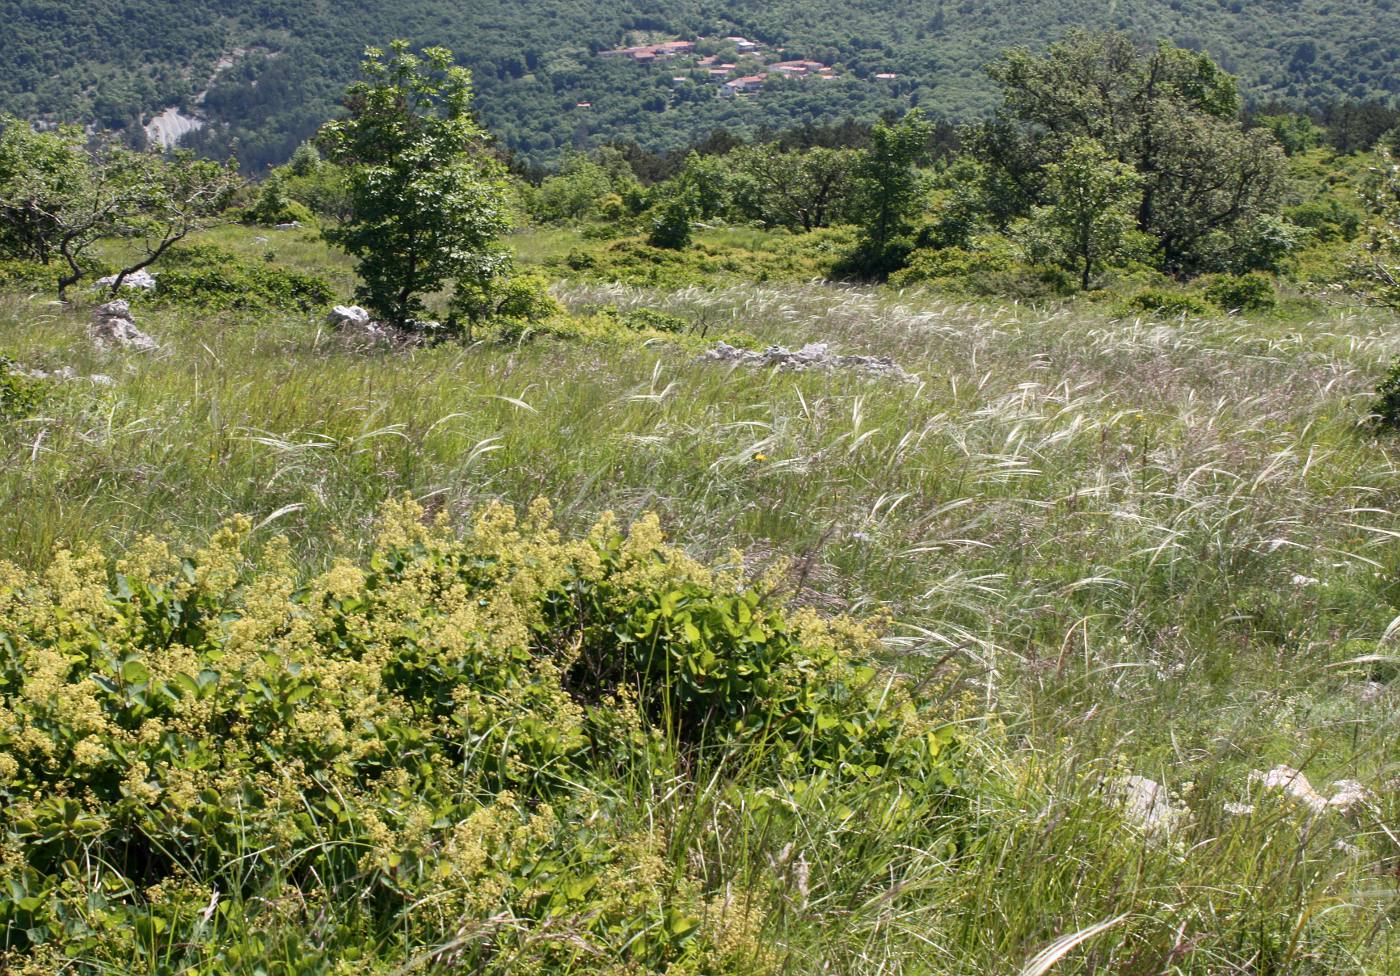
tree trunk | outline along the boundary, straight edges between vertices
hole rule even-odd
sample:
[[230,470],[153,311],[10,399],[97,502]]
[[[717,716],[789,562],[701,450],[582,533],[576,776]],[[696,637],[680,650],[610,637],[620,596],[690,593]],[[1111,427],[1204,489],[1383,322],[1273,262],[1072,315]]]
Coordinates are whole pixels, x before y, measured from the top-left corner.
[[68,249],[66,240],[60,247],[60,252],[71,270],[69,274],[59,276],[58,283],[58,301],[67,303],[67,289],[76,283],[82,278],[83,272]]
[[148,253],[147,257],[142,260],[119,271],[110,289],[110,296],[114,298],[118,296],[121,288],[128,276],[149,266],[161,257],[167,250],[186,236],[187,231],[182,231],[177,234],[165,237],[157,247]]

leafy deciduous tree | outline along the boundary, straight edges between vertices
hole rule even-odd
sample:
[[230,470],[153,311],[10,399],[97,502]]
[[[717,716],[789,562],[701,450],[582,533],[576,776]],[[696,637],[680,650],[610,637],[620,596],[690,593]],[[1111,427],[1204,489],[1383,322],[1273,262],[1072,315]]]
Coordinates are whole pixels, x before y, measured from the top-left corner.
[[698,217],[703,220],[711,220],[723,213],[729,206],[733,189],[732,164],[728,158],[712,155],[703,155],[692,150],[687,156],[680,172],[675,179],[676,188],[690,201]]
[[1325,133],[1313,123],[1312,119],[1307,116],[1289,112],[1285,113],[1259,116],[1253,120],[1255,125],[1271,133],[1287,155],[1291,156],[1306,152],[1321,144]]
[[1370,195],[1371,202],[1379,220],[1366,244],[1364,258],[1356,263],[1356,290],[1370,303],[1379,306],[1400,309],[1400,164],[1388,153],[1382,152],[1381,165],[1375,169]]
[[1240,101],[1235,80],[1203,54],[1160,43],[1145,50],[1123,32],[1074,32],[1040,56],[1022,48],[1009,51],[989,72],[1002,85],[1004,100],[997,120],[972,140],[989,166],[1004,171],[1007,188],[1021,195],[1013,207],[1037,201],[1045,166],[1060,157],[1070,139],[1091,137],[1116,159],[1133,167],[1143,179],[1137,213],[1138,228],[1155,238],[1163,267],[1172,272],[1211,270],[1230,249],[1232,237],[1247,231],[1255,220],[1278,209],[1285,163],[1279,146],[1267,130],[1245,131],[1239,119]]
[[327,238],[357,258],[361,283],[356,297],[383,319],[402,327],[425,311],[424,296],[458,281],[483,282],[497,275],[504,262],[497,241],[508,227],[505,169],[486,152],[487,135],[472,114],[473,93],[469,71],[454,64],[450,50],[432,47],[415,56],[404,41],[394,41],[388,54],[371,47],[362,66],[363,78],[347,89],[347,117],[325,124],[318,140],[328,159],[345,167],[351,212],[343,225],[326,231]]
[[57,280],[59,298],[66,299],[68,289],[85,277],[85,254],[99,239],[119,235],[137,245],[133,257],[118,271],[110,290],[115,295],[129,275],[150,266],[193,231],[219,221],[241,181],[231,167],[179,153],[166,157],[107,144],[88,154],[81,130],[70,127],[47,133],[23,134],[21,123],[7,126],[7,140],[19,149],[5,157],[15,164],[0,186],[0,208],[17,216],[12,226],[31,256],[47,264],[55,255],[62,258],[66,269]]
[[931,128],[918,110],[913,110],[898,122],[880,122],[872,128],[868,146],[859,151],[852,169],[853,216],[863,233],[854,258],[855,271],[881,276],[898,266],[904,255],[896,244],[910,229],[921,202],[924,186],[916,164],[925,151]]
[[653,220],[647,241],[653,247],[676,250],[681,250],[689,246],[692,232],[690,207],[687,201],[678,197],[661,207]]
[[817,147],[804,152],[784,151],[774,144],[748,146],[730,155],[736,182],[736,205],[744,216],[761,221],[768,226],[781,226],[808,231],[827,226],[840,214],[848,197],[854,154],[851,150]]
[[1046,166],[1048,204],[1033,211],[1029,224],[1032,259],[1051,261],[1078,274],[1081,289],[1088,290],[1093,275],[1129,249],[1135,222],[1134,211],[1140,191],[1140,177],[1131,167],[1113,158],[1094,140],[1079,137],[1071,143],[1060,162]]
[[581,153],[570,158],[559,173],[544,180],[534,195],[533,211],[537,218],[548,221],[582,220],[597,216],[606,197],[613,192],[613,183],[604,167]]
[[60,229],[53,216],[81,185],[86,161],[82,150],[80,130],[72,126],[51,132],[38,132],[27,122],[11,117],[0,117],[0,253],[48,264],[55,254]]

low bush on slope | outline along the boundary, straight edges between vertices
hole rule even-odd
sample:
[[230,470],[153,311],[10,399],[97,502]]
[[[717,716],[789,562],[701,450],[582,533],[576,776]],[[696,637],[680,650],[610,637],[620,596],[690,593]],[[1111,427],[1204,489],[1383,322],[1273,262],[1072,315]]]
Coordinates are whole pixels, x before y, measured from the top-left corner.
[[192,244],[172,249],[158,269],[157,285],[150,297],[154,302],[208,310],[234,310],[316,312],[325,309],[336,297],[332,286],[321,277],[280,266],[269,261],[257,262],[211,244]]
[[729,804],[758,808],[766,791],[819,796],[875,831],[901,830],[930,843],[957,784],[958,738],[948,725],[915,706],[900,681],[869,665],[876,632],[866,625],[784,608],[770,587],[701,566],[665,543],[651,518],[623,533],[607,518],[581,539],[560,539],[540,505],[521,522],[505,507],[486,508],[462,540],[408,503],[390,508],[371,557],[362,564],[342,562],[302,585],[284,542],[266,545],[255,571],[246,552],[249,522],[230,522],[198,553],[182,558],[152,540],[111,564],[97,552],[60,552],[40,575],[0,565],[0,965],[51,971],[65,955],[82,971],[232,972],[362,971],[371,960],[511,972],[622,967],[627,971],[764,973],[777,965],[775,951],[757,938],[765,913],[753,872],[718,871],[674,841],[682,826],[650,819],[677,796],[718,790]]

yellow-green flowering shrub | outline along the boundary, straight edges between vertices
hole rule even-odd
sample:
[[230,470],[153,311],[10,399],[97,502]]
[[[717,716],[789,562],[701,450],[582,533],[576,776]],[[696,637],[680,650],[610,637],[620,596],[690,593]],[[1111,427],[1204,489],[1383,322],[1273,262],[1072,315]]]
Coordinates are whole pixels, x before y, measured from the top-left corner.
[[[234,972],[254,958],[278,958],[286,972],[326,971],[348,943],[432,947],[431,965],[470,958],[474,967],[551,971],[591,959],[643,971],[764,972],[772,961],[759,936],[763,913],[730,890],[717,892],[676,857],[664,830],[640,828],[624,809],[627,778],[739,756],[753,786],[783,781],[947,791],[955,784],[956,736],[917,709],[898,681],[872,666],[873,626],[786,610],[766,586],[712,570],[665,543],[653,518],[622,531],[607,517],[583,538],[561,539],[542,504],[521,518],[501,505],[485,509],[461,538],[408,502],[387,511],[376,547],[365,565],[343,562],[302,583],[285,542],[250,557],[247,520],[234,520],[191,556],[147,540],[112,562],[96,552],[59,551],[41,574],[0,563],[0,946],[0,970],[60,954],[94,967],[141,960],[142,971]],[[338,951],[277,935],[279,926],[306,919],[343,940]]]

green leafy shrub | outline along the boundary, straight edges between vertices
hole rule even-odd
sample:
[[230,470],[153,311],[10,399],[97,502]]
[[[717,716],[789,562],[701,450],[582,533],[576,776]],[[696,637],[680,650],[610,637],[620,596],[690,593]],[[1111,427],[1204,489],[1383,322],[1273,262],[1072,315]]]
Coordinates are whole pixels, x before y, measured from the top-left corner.
[[[13,288],[51,290],[56,288],[59,278],[68,270],[56,263],[47,265],[34,261],[18,258],[6,259],[0,258],[0,288]],[[111,268],[103,262],[83,255],[78,261],[86,277],[92,279],[111,273]]]
[[537,323],[562,312],[562,308],[549,292],[549,282],[542,276],[532,272],[516,273],[504,271],[475,279],[459,281],[451,305],[453,315],[464,317],[470,324],[482,324],[501,320],[518,324]]
[[13,362],[0,355],[0,421],[9,421],[21,419],[32,415],[36,412],[48,393],[48,384],[43,381],[26,376],[13,369]]
[[636,221],[624,218],[616,221],[610,220],[588,223],[579,228],[579,234],[585,241],[605,241],[616,240],[637,232]]
[[172,248],[164,258],[155,289],[148,297],[136,299],[207,309],[307,312],[315,312],[331,304],[336,296],[333,288],[325,279],[266,262],[250,261],[215,245],[198,244]]
[[1370,407],[1374,426],[1391,431],[1400,430],[1400,357],[1396,357],[1392,362],[1385,376],[1377,386],[1377,398]]
[[646,309],[620,311],[614,306],[589,307],[579,314],[562,314],[532,324],[516,320],[497,320],[477,334],[482,338],[514,343],[530,338],[546,338],[611,346],[628,347],[652,343],[662,343],[698,351],[720,340],[739,348],[756,348],[759,344],[751,334],[737,330],[715,333],[694,330],[689,322],[681,317]]
[[53,286],[59,277],[58,269],[48,267],[38,262],[21,259],[0,259],[0,287],[14,287]]
[[[322,161],[312,168],[303,168],[301,172],[296,172],[296,160],[282,177],[282,190],[290,200],[303,206],[319,220],[334,222],[342,222],[348,218],[351,209],[344,168]],[[305,218],[296,217],[293,210],[293,217],[305,223]]]
[[1045,296],[1073,289],[1069,277],[1052,269],[1038,269],[1027,264],[1008,239],[984,234],[970,248],[954,247],[917,250],[911,253],[904,267],[890,275],[889,284],[898,287],[924,286],[976,296],[1012,295],[1027,298]]
[[1280,216],[1266,214],[1256,218],[1239,233],[1208,235],[1209,246],[1214,252],[1211,266],[1237,275],[1256,271],[1281,272],[1313,237],[1312,231]]
[[[771,590],[704,566],[665,543],[653,517],[624,532],[606,516],[584,538],[561,540],[541,504],[522,521],[501,505],[484,509],[463,539],[408,503],[389,507],[373,554],[362,564],[342,562],[302,585],[286,543],[270,543],[255,570],[246,549],[249,521],[236,520],[186,558],[149,539],[112,564],[95,552],[59,552],[41,574],[0,565],[0,951],[40,960],[49,946],[109,969],[152,968],[178,958],[181,971],[228,972],[240,952],[265,952],[277,924],[332,925],[335,939],[401,959],[416,946],[464,945],[459,963],[474,971],[539,971],[606,956],[637,972],[762,973],[775,967],[758,935],[761,909],[717,911],[718,898],[691,866],[667,860],[665,833],[631,827],[614,783],[736,757],[749,789],[782,781],[839,798],[842,783],[856,784],[884,810],[901,808],[899,796],[947,796],[958,780],[959,735],[872,663],[878,627],[784,607]],[[299,938],[308,969],[328,956]]]
[[799,234],[732,227],[697,232],[689,247],[680,251],[654,247],[643,237],[612,239],[598,247],[573,249],[562,259],[556,258],[548,263],[562,275],[575,274],[588,279],[674,289],[723,282],[808,281],[830,277],[833,266],[852,242],[854,231],[849,227],[831,228]]
[[614,304],[584,306],[583,313],[585,318],[614,322],[620,327],[653,338],[659,335],[680,336],[690,331],[692,323],[684,317],[646,307],[621,310]]
[[839,279],[872,282],[885,281],[907,266],[916,247],[913,236],[899,235],[881,243],[861,238],[835,265],[832,273]]
[[1126,314],[1147,313],[1169,317],[1192,316],[1206,316],[1216,310],[1204,299],[1196,295],[1164,289],[1147,289],[1138,292],[1127,299],[1123,306]]
[[309,207],[290,196],[282,176],[274,175],[264,183],[256,201],[244,214],[244,223],[267,226],[291,223],[305,224],[314,222],[314,216]]
[[649,308],[638,308],[626,312],[622,317],[623,322],[633,328],[640,330],[653,330],[673,334],[682,334],[690,328],[691,323],[683,317]]
[[1314,240],[1320,243],[1354,240],[1359,234],[1364,221],[1364,215],[1356,209],[1348,206],[1334,197],[1312,199],[1287,210],[1287,217],[1293,224],[1311,231]]
[[1214,305],[1224,310],[1255,311],[1273,308],[1277,303],[1274,281],[1268,276],[1259,272],[1239,276],[1225,275],[1216,278],[1205,288],[1205,296]]
[[682,201],[674,201],[662,207],[652,222],[647,242],[653,247],[672,250],[683,250],[691,244],[692,227],[689,207]]
[[596,267],[598,262],[594,255],[576,248],[570,250],[565,259],[565,265],[570,269],[576,271],[588,270]]

